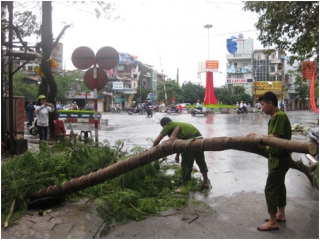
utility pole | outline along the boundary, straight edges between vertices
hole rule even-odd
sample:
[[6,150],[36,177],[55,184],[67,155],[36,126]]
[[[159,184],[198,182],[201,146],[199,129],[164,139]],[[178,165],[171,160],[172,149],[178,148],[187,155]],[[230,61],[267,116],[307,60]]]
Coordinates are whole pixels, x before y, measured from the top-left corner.
[[211,24],[208,24],[204,25],[204,28],[208,29],[208,61],[210,59],[209,56],[209,31],[211,27],[212,29],[212,25]]
[[179,85],[179,67],[177,70],[177,82]]

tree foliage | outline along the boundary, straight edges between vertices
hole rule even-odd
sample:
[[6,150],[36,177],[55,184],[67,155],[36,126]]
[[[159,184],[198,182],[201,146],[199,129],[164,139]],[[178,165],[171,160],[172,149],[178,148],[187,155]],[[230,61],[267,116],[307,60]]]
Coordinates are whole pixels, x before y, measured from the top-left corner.
[[319,59],[319,1],[246,1],[243,10],[255,12],[259,14],[259,19],[255,26],[260,32],[258,38],[264,47],[270,47],[275,46],[276,49],[293,54],[292,59],[305,60],[311,58],[315,58],[317,63]]
[[203,101],[205,94],[205,88],[202,86],[196,84],[190,83],[192,82],[185,83],[180,87],[178,83],[174,80],[169,79],[168,81],[161,83],[159,83],[157,87],[158,99],[159,102],[165,102],[164,89],[164,84],[166,88],[167,97],[169,105],[174,98],[175,98],[175,102],[178,103],[194,103],[198,100]]
[[243,86],[233,86],[235,87],[229,89],[225,86],[219,88],[215,88],[215,95],[219,102],[219,103],[231,105],[235,105],[237,101],[238,102],[242,101],[245,103],[249,103],[253,104],[252,102],[252,98],[249,94],[245,93],[245,90]]
[[[69,74],[65,75],[54,75],[55,80],[57,87],[57,94],[55,98],[61,102],[61,103],[65,103],[66,99],[65,98],[66,92],[68,92],[69,91],[71,87],[75,89],[76,93],[85,92],[90,92],[91,90],[86,87],[83,80],[83,74],[75,71]],[[79,89],[74,86],[80,87]]]
[[173,98],[174,99],[175,97],[175,102],[178,103],[182,98],[182,92],[181,88],[178,83],[174,80],[169,79],[168,81],[161,83],[157,85],[158,101],[162,102],[166,102],[164,91],[164,84],[166,89],[167,99],[168,103],[170,104]]
[[[125,160],[134,153],[132,148],[130,155],[122,151],[123,143],[119,140],[114,147],[100,143],[99,146],[94,148],[90,143],[83,143],[79,142],[74,145],[67,139],[64,140],[51,148],[46,142],[41,142],[39,151],[33,152],[29,150],[21,155],[15,157],[2,163],[1,174],[1,217],[2,223],[7,218],[11,205],[14,199],[16,204],[10,219],[10,225],[17,218],[25,214],[28,207],[32,204],[27,196],[27,194],[40,189],[52,185],[60,186],[68,180],[82,176],[113,164],[120,160]],[[181,168],[174,165],[170,165],[165,162],[155,161],[153,162],[100,184],[89,187],[81,191],[71,194],[66,195],[60,199],[76,200],[83,197],[87,197],[96,202],[99,215],[108,223],[121,222],[129,219],[134,220],[140,220],[164,210],[175,208],[180,208],[186,205],[189,198],[187,194],[184,197],[173,195],[173,190],[182,185]],[[200,191],[202,182],[199,178],[192,177],[189,189],[192,191]],[[172,169],[175,174],[167,174],[166,169]],[[136,147],[136,151],[140,152],[145,149],[142,147]],[[33,205],[37,205],[36,201]]]
[[25,82],[25,80],[28,76],[26,74],[18,73],[13,76],[13,95],[16,96],[24,96],[26,101],[33,101],[37,100],[38,92],[38,86],[36,85],[32,85]]
[[184,83],[182,86],[182,94],[183,98],[181,102],[188,103],[196,103],[197,100],[201,100],[199,101],[202,102],[204,98],[205,94],[205,88],[202,86],[194,84],[189,81],[188,83]]
[[[20,42],[24,42],[23,38],[30,36],[34,34],[39,35],[40,27],[38,20],[37,22],[37,18],[31,11],[17,12],[14,12],[13,21],[13,36],[16,40],[16,37]],[[6,2],[1,2],[1,23],[2,27],[1,29],[2,33],[4,33],[8,31],[9,27],[8,15],[7,10],[6,8],[8,3]],[[35,2],[36,6],[40,4]]]

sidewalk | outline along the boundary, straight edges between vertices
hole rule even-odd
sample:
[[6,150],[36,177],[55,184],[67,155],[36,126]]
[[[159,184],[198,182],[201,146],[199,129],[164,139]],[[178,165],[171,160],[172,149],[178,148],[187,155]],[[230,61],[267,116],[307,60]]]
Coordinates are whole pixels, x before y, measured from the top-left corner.
[[98,215],[94,205],[85,199],[82,199],[77,202],[68,202],[70,201],[63,202],[60,206],[50,209],[46,209],[44,215],[40,216],[37,210],[30,210],[23,216],[17,220],[15,225],[12,225],[7,228],[1,227],[1,239],[91,239],[100,237],[100,233],[103,229],[105,225],[102,219]]

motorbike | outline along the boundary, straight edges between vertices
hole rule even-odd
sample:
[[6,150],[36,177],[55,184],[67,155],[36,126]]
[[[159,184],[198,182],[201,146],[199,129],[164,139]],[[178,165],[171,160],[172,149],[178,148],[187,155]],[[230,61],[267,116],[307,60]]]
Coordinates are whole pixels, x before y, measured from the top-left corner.
[[33,122],[32,126],[29,128],[29,130],[30,134],[34,136],[38,135],[37,121],[37,117]]
[[149,118],[150,115],[152,118],[153,114],[153,110],[152,105],[148,105],[147,109],[146,107],[146,112]]
[[168,108],[167,111],[168,114],[175,113],[181,114],[181,110],[178,110],[180,109],[176,106],[172,106]]
[[154,112],[159,112],[160,109],[158,105],[153,105],[153,108]]
[[[307,131],[307,133],[309,137],[311,142],[313,142],[318,145],[319,145],[319,131]],[[319,152],[317,152],[317,154],[313,156],[314,155],[308,154],[305,155],[309,162],[309,164],[311,164],[318,163],[319,161]]]
[[237,114],[244,113],[248,114],[248,111],[246,107],[244,105],[243,107],[239,108],[241,107],[238,108],[237,113]]
[[122,109],[121,111],[121,108],[117,107],[112,107],[111,111],[113,112],[111,113],[121,113]]
[[204,114],[202,115],[207,116],[208,114],[207,109],[206,111],[206,107],[202,106],[201,109],[193,108],[191,110],[191,114],[192,116],[196,116],[198,114]]
[[139,107],[130,107],[127,109],[127,113],[130,115],[134,114],[135,113],[139,113],[140,116],[141,114],[142,116],[143,112]]

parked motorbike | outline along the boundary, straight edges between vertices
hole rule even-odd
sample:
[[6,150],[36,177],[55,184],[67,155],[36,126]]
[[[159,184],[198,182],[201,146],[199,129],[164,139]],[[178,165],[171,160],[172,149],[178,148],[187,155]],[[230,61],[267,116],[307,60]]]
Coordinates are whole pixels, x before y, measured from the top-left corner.
[[38,135],[37,121],[37,117],[33,122],[31,127],[29,129],[30,134],[34,136]]
[[237,114],[244,113],[248,114],[248,110],[244,105],[241,109],[240,106],[237,111]]
[[121,108],[117,107],[112,107],[111,111],[113,112],[111,113],[121,113],[122,109],[121,111]]
[[201,114],[205,116],[209,115],[208,114],[206,107],[202,106],[202,107],[201,109],[193,108],[191,110],[191,114],[192,116],[196,116],[197,114]]
[[182,111],[180,110],[179,109],[177,106],[172,106],[168,108],[167,111],[168,114],[175,113],[181,114]]
[[141,114],[142,116],[143,112],[139,107],[130,107],[127,109],[127,113],[130,115],[134,114],[135,113],[139,113],[140,116]]
[[[319,131],[307,131],[308,137],[309,135],[310,141],[311,141],[315,143],[319,146]],[[319,153],[318,151],[316,155],[307,154],[305,155],[309,162],[309,164],[318,163],[319,161]]]

